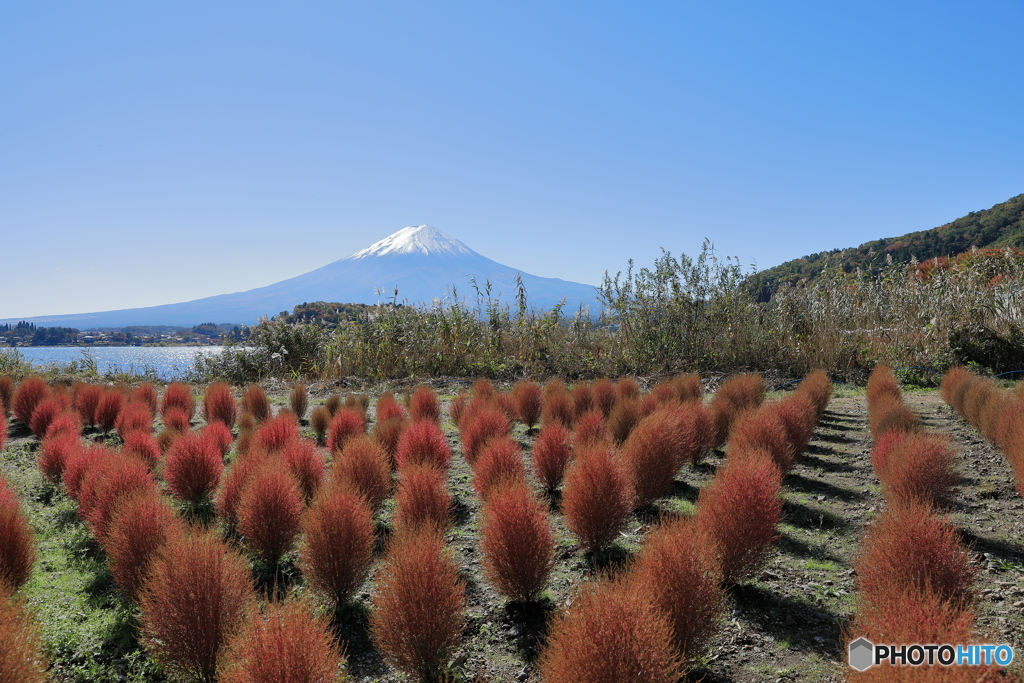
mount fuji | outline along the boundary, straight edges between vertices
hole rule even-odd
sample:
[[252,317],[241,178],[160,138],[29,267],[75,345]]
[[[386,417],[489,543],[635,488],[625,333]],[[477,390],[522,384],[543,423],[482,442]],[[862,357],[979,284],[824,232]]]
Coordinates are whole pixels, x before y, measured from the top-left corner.
[[492,284],[491,295],[514,306],[517,274],[526,290],[529,306],[547,310],[565,298],[567,314],[583,306],[597,313],[596,289],[592,286],[558,279],[534,276],[496,262],[477,253],[455,238],[431,226],[407,227],[351,255],[299,276],[248,291],[214,296],[176,304],[101,312],[44,316],[0,320],[13,323],[23,320],[41,325],[57,325],[84,328],[141,325],[169,325],[192,326],[207,322],[253,324],[262,316],[272,316],[302,303],[317,301],[372,304],[393,300],[396,288],[399,302],[428,304],[449,295],[453,287],[459,297],[476,297],[471,285],[471,277],[482,290],[486,281]]

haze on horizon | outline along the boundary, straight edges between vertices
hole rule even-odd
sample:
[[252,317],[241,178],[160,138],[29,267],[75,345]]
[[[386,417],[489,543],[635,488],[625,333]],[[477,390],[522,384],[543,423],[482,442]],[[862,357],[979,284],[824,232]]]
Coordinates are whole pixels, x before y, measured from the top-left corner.
[[431,224],[489,258],[536,275],[598,285],[605,271],[652,263],[661,248],[694,254],[707,236],[721,253],[764,268],[805,254],[933,227],[1024,192],[1021,62],[1014,29],[1024,18],[1024,5],[1014,2],[824,5],[816,3],[540,3],[403,3],[373,4],[119,3],[8,3],[0,12],[0,78],[5,96],[0,112],[0,318],[154,306],[266,286],[339,260],[409,225]]

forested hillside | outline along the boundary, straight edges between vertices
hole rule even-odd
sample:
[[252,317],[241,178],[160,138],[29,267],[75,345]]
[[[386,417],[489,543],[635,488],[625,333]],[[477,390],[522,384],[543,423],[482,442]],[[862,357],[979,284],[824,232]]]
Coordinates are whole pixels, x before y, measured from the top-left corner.
[[914,258],[921,261],[937,257],[954,256],[975,247],[1003,247],[1024,248],[1024,193],[990,208],[971,213],[937,228],[909,233],[901,236],[870,241],[855,248],[839,249],[813,254],[781,264],[757,274],[754,278],[764,297],[770,296],[782,283],[795,283],[805,278],[812,279],[820,273],[826,262],[847,272],[852,272],[859,268],[866,272],[873,272],[885,266],[889,256],[896,263],[908,263]]

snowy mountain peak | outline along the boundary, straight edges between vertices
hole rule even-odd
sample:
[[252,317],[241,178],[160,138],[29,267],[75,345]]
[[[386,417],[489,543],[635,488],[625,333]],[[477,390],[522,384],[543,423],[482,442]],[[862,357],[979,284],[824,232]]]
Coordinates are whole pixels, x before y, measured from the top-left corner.
[[395,254],[421,254],[433,256],[446,256],[475,255],[473,251],[457,239],[431,226],[422,225],[406,227],[352,255],[345,260],[353,260]]

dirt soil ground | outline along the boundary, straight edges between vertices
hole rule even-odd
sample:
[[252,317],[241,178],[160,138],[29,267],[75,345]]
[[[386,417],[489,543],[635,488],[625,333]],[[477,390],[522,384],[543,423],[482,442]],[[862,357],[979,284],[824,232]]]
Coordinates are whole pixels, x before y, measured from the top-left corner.
[[[855,577],[852,567],[864,531],[884,503],[870,461],[871,442],[866,427],[867,412],[863,392],[845,390],[832,401],[808,449],[785,478],[783,520],[776,552],[756,578],[731,589],[727,613],[709,655],[699,662],[689,678],[714,683],[737,682],[842,681],[846,670],[843,638],[855,608]],[[455,525],[448,539],[467,584],[469,602],[464,640],[453,668],[471,681],[476,674],[489,681],[519,682],[540,681],[535,665],[550,615],[571,599],[577,586],[601,571],[624,567],[661,515],[690,513],[701,487],[711,478],[725,455],[713,452],[701,465],[683,469],[671,494],[632,518],[616,546],[597,557],[584,555],[562,519],[557,496],[550,501],[558,545],[556,566],[541,604],[526,607],[507,603],[483,578],[479,547],[479,500],[471,489],[472,471],[460,456],[457,431],[447,421],[445,427],[455,454],[449,483],[456,502]],[[1011,469],[1003,456],[941,401],[937,391],[906,392],[906,403],[920,414],[928,429],[949,435],[957,451],[964,482],[949,513],[980,566],[978,628],[995,642],[1007,642],[1024,653],[1024,501],[1014,492]],[[33,475],[35,443],[26,433],[15,433],[0,465],[24,494],[34,524],[42,526],[59,517],[63,534],[82,535],[62,493],[50,490]],[[372,578],[359,597],[358,605],[339,614],[335,627],[347,647],[350,677],[359,683],[408,681],[388,666],[373,646],[366,627],[373,588]],[[104,657],[145,658],[144,652],[131,653],[131,611],[104,572],[100,557],[86,579],[92,593],[85,608],[128,613],[116,655],[103,643],[79,657],[94,658],[97,668]],[[29,589],[48,633],[56,628],[49,622],[66,618],[47,587],[58,583],[45,573],[68,570],[56,555],[47,555]],[[393,502],[388,502],[376,521],[383,537],[389,533]],[[519,425],[514,434],[529,459],[533,438]],[[55,671],[59,680],[88,680],[70,675],[71,663],[58,661]],[[434,387],[447,399],[468,385],[443,383]],[[98,550],[61,542],[61,547],[94,556]],[[311,409],[337,388],[324,387],[311,400]],[[275,404],[285,403],[283,391],[274,395]],[[40,535],[53,536],[53,529],[39,528]]]

